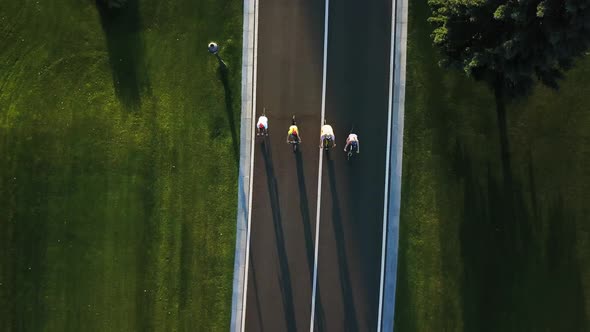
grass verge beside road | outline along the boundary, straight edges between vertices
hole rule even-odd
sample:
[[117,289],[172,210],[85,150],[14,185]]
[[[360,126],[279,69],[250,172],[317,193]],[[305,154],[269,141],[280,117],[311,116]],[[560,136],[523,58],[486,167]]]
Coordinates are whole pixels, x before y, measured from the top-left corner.
[[407,86],[400,236],[399,268],[396,307],[396,331],[581,331],[590,329],[590,211],[590,76],[590,56],[580,61],[563,82],[559,92],[539,87],[529,99],[512,104],[508,109],[508,138],[513,182],[507,187],[502,170],[498,132],[493,94],[484,86],[473,82],[459,73],[437,67],[438,58],[429,36],[431,28],[426,21],[429,11],[425,0],[411,0],[409,16]]
[[[172,2],[128,0],[125,9],[109,11],[97,7],[94,1],[79,2],[7,1],[0,4],[0,178],[0,324],[3,330],[30,331],[227,331],[230,319],[236,209],[240,106],[242,2],[234,0],[196,1],[181,0]],[[220,73],[216,59],[206,52],[207,41],[218,40],[229,71]]]

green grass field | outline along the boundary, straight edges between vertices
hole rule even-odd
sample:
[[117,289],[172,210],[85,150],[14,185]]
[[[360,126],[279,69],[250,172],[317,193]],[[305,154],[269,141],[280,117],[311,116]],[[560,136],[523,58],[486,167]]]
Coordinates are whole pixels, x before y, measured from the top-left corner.
[[[0,2],[0,194],[0,331],[227,331],[230,322],[237,184],[241,65],[242,1],[233,0],[174,1],[130,0],[124,10],[109,11],[90,1],[8,1]],[[207,53],[207,41],[219,41],[229,70],[220,72],[216,59]]]
[[433,28],[426,22],[429,12],[425,0],[410,0],[408,41],[407,84],[400,236],[400,247],[396,321],[396,331],[590,331],[590,167],[590,57],[580,60],[557,92],[539,86],[529,100],[515,103],[508,108],[508,139],[510,146],[511,184],[504,180],[493,94],[483,84],[477,84],[460,74],[437,67],[438,58],[429,36]]

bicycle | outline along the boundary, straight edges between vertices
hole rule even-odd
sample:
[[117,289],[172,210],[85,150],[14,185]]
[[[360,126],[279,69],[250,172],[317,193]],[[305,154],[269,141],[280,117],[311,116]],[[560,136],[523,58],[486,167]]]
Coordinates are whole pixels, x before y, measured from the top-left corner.
[[301,139],[299,133],[298,134],[298,129],[296,125],[295,115],[293,115],[292,118],[292,122],[291,126],[295,126],[296,131],[297,135],[289,134],[288,136],[287,143],[291,144],[293,152],[296,153],[298,149],[298,145],[301,143]]
[[323,140],[323,145],[324,151],[328,152],[330,148],[334,147],[333,146],[333,139],[330,137],[324,137]]
[[[345,151],[347,155],[347,160],[350,160],[354,152],[359,153],[358,141],[349,141],[349,138],[347,138],[347,142],[348,146],[346,150]],[[349,133],[349,136],[354,133],[353,132],[354,127],[352,127]]]
[[347,152],[347,160],[351,160],[350,159],[353,155],[354,152],[357,152],[358,154],[358,143],[355,141],[353,141],[349,146]]
[[[321,147],[323,148],[325,152],[328,152],[330,148],[336,147],[335,146],[335,144],[333,140],[333,136],[329,136],[323,135],[322,138],[322,143]],[[326,125],[326,121],[324,118],[323,125]]]
[[[268,136],[268,129],[262,125],[258,126],[257,127],[257,136]],[[261,116],[262,116],[266,117],[265,112],[266,108],[264,106]]]

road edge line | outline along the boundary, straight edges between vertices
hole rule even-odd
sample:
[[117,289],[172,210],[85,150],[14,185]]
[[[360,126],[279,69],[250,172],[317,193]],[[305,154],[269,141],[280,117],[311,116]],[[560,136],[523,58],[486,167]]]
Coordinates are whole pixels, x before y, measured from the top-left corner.
[[258,9],[257,0],[244,0],[243,13],[242,80],[242,92],[240,151],[240,158],[238,184],[238,205],[236,231],[236,243],[234,265],[232,308],[230,327],[230,331],[239,332],[244,331],[245,327],[246,301],[250,242],[252,194],[254,154],[254,131],[256,87],[256,54],[258,18]]
[[386,153],[386,168],[384,186],[384,204],[383,215],[382,238],[381,266],[380,275],[379,307],[378,311],[377,332],[381,332],[381,326],[383,314],[383,298],[385,270],[385,261],[386,255],[388,211],[389,205],[390,164],[392,116],[393,107],[394,73],[395,36],[396,10],[397,0],[392,0],[391,24],[390,49],[390,66],[388,102],[388,121]]
[[[315,308],[316,302],[317,286],[318,268],[320,219],[321,201],[322,174],[323,156],[323,149],[320,148],[319,152],[318,183],[316,214],[316,227],[314,255],[314,267],[313,276],[312,297],[310,321],[310,332],[314,331]],[[327,73],[328,32],[329,10],[329,0],[326,0],[325,5],[324,25],[323,66],[322,90],[320,127],[323,125],[325,117],[326,91]]]
[[399,230],[401,193],[404,123],[405,101],[406,73],[407,41],[408,0],[395,0],[395,50],[393,96],[393,131],[391,151],[396,153],[391,154],[391,168],[393,172],[389,180],[389,197],[387,237],[387,243],[384,275],[383,306],[380,314],[384,312],[392,314],[383,316],[378,331],[394,331],[396,285],[397,281],[397,272],[399,237]]

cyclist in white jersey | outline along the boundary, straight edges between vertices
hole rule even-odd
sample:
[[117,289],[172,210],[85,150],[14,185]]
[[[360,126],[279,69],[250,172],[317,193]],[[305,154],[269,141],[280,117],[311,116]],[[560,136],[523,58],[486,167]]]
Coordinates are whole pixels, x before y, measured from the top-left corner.
[[352,148],[356,150],[356,153],[360,153],[360,145],[357,134],[351,133],[350,133],[346,140],[346,144],[344,148],[345,153],[350,145],[352,145]]
[[323,144],[324,139],[330,139],[332,142],[332,147],[336,146],[335,140],[335,136],[332,128],[330,125],[324,124],[321,128],[320,147],[321,149]]
[[257,135],[260,136],[260,135],[264,135],[268,136],[268,119],[265,115],[261,115],[259,118],[256,126],[258,131]]

